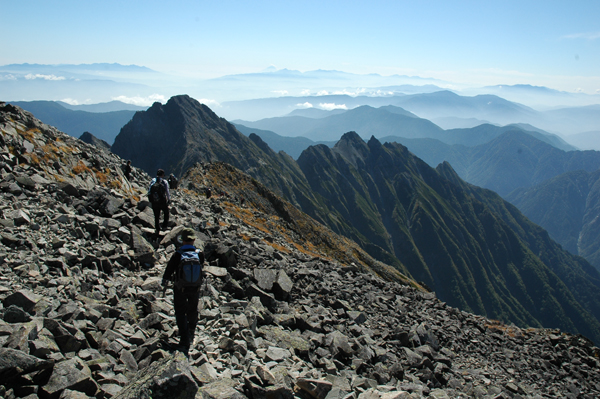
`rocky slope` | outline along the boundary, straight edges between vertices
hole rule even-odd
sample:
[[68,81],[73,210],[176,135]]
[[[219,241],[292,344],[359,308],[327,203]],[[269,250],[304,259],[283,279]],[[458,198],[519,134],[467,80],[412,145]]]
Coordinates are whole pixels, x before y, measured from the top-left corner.
[[[351,248],[345,252],[334,248],[345,240],[323,230],[314,232],[296,216],[285,220],[294,211],[263,187],[241,184],[245,198],[224,191],[207,198],[199,193],[233,170],[219,163],[190,173],[174,193],[170,231],[157,242],[149,242],[153,222],[143,187],[150,177],[134,168],[132,183],[124,180],[119,169],[122,160],[61,133],[15,108],[0,103],[1,209],[0,282],[0,396],[7,398],[305,398],[488,398],[597,397],[600,393],[600,350],[584,337],[554,330],[522,329],[457,310],[397,275],[382,279],[367,258]],[[177,232],[186,225],[197,229],[207,257],[206,282],[200,304],[201,318],[189,359],[172,349],[176,334],[170,291],[164,293],[159,283],[166,261],[177,245]],[[232,188],[249,180],[240,177],[226,183]]]

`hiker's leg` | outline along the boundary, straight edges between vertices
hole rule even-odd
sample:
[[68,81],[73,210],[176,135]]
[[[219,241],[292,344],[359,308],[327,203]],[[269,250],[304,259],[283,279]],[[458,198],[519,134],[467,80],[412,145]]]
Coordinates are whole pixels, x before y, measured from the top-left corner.
[[160,229],[160,213],[161,209],[160,205],[153,203],[152,206],[153,211],[154,215],[155,225],[155,231],[157,236],[159,235]]
[[164,221],[162,226],[163,230],[165,230],[167,229],[170,215],[168,204],[165,204],[163,209],[164,215]]
[[199,290],[188,293],[187,302],[187,306],[186,310],[187,314],[187,318],[189,337],[189,341],[192,345],[194,338],[195,332],[198,320],[198,310],[199,294]]
[[173,288],[174,295],[173,302],[175,313],[176,323],[179,331],[180,339],[179,343],[183,346],[188,346],[189,344],[188,324],[187,315],[187,299],[185,293],[177,288]]

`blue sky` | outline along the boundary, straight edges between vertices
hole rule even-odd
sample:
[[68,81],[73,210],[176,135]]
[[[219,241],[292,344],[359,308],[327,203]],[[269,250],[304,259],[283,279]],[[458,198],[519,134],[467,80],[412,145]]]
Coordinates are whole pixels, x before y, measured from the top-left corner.
[[0,65],[16,63],[63,64],[97,63],[101,62],[142,65],[159,71],[180,75],[208,78],[229,74],[261,71],[269,66],[300,70],[331,69],[363,74],[369,73],[415,75],[477,86],[501,84],[533,84],[566,91],[581,91],[591,94],[600,93],[600,1],[362,1],[172,1],[106,0],[101,2],[81,1],[0,0],[0,33],[3,39],[0,54]]

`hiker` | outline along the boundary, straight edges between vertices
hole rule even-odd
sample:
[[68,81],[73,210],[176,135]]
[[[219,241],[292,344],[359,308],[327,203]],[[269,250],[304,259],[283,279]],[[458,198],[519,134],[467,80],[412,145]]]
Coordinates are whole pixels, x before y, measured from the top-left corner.
[[178,181],[176,177],[172,174],[171,173],[168,179],[169,188],[172,189],[177,189]]
[[125,178],[129,181],[130,179],[130,174],[132,170],[131,164],[131,160],[128,160],[124,166],[123,165],[123,170]]
[[173,304],[175,312],[176,323],[178,327],[180,339],[179,344],[182,348],[183,352],[187,354],[189,347],[193,344],[196,327],[198,320],[198,306],[200,291],[200,286],[202,282],[202,266],[204,262],[204,256],[203,252],[194,246],[194,242],[197,237],[193,228],[183,228],[181,235],[182,245],[171,257],[164,272],[162,280],[162,284],[165,289],[169,281],[174,282],[173,291]]
[[170,201],[170,195],[168,183],[164,178],[165,174],[164,170],[160,169],[157,172],[157,177],[150,182],[150,187],[148,193],[148,197],[151,203],[155,219],[155,234],[158,239],[161,227],[160,223],[160,216],[161,210],[164,214],[164,220],[162,226],[163,230],[167,229],[169,218],[169,210],[168,205]]

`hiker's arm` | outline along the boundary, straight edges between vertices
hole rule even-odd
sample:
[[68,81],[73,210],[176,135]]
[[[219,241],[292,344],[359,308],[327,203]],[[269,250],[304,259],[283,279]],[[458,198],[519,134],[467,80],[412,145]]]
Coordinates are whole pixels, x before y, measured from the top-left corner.
[[166,192],[167,202],[170,202],[170,196],[169,185],[167,181],[165,180],[162,181],[165,183],[163,183],[166,189]]
[[170,259],[168,263],[162,278],[162,284],[165,285],[167,281],[171,280],[172,281],[176,266],[177,266],[181,259],[181,255],[177,252],[175,252]]
[[155,179],[152,179],[148,188],[147,195],[147,196],[150,200],[150,194],[151,188],[155,181]]

